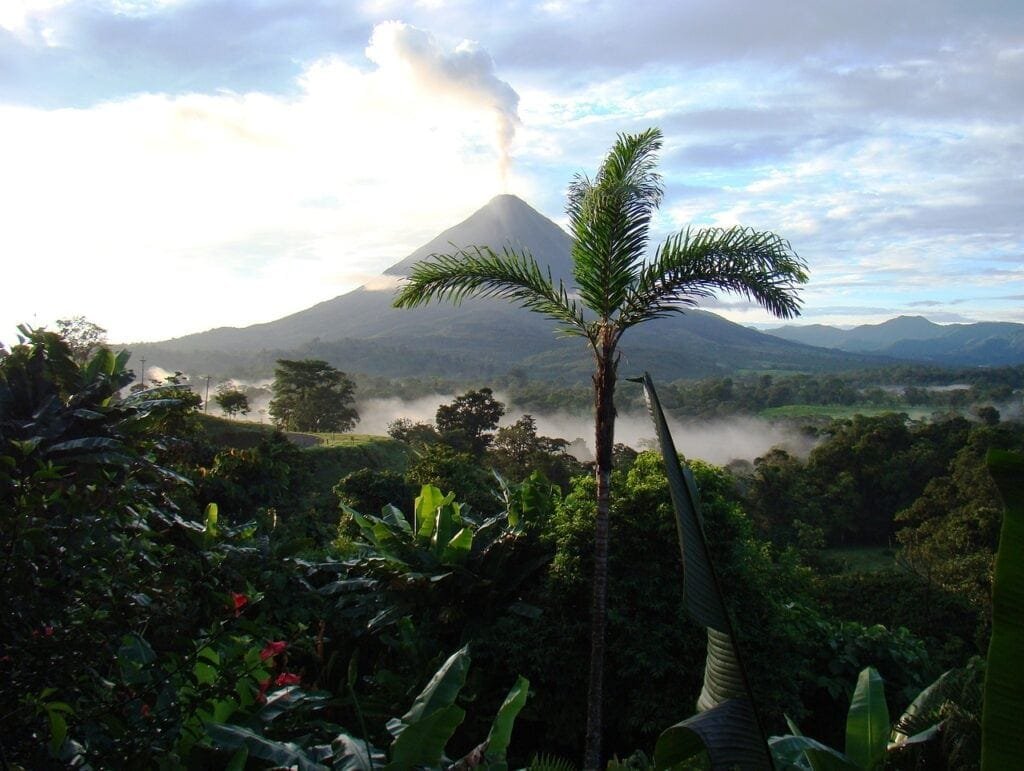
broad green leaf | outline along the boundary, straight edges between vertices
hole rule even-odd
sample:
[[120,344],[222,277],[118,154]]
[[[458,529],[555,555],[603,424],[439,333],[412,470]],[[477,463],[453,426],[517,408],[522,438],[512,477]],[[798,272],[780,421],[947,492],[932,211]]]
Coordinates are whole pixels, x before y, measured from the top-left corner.
[[771,759],[759,728],[750,702],[745,699],[731,699],[709,710],[702,712],[663,731],[655,744],[654,765],[657,770],[671,768],[706,750],[712,771],[726,771],[735,767],[752,770],[772,768]]
[[400,723],[407,728],[431,716],[434,712],[452,705],[464,684],[470,663],[467,647],[463,647],[449,658],[434,675],[423,691],[419,694],[406,714],[401,718]]
[[776,771],[788,771],[792,769],[810,769],[814,771],[863,771],[862,767],[857,765],[847,756],[828,746],[811,738],[800,735],[792,735],[780,737],[773,737],[768,741]]
[[729,631],[727,616],[707,551],[699,510],[700,504],[692,474],[682,466],[650,376],[645,374],[642,381],[648,406],[651,413],[664,463],[674,510],[684,566],[684,600],[688,611],[698,623],[724,633]]
[[205,511],[205,536],[207,540],[215,539],[218,535],[218,519],[219,509],[216,503],[211,502],[207,504]]
[[123,449],[124,445],[122,441],[115,439],[103,437],[85,437],[65,441],[53,444],[48,448],[48,452],[52,453],[63,452],[81,452],[86,451],[91,452],[99,450],[107,450],[114,451]]
[[217,676],[217,670],[220,664],[220,656],[214,649],[207,647],[198,652],[196,663],[194,667],[194,673],[198,683],[209,685],[215,683]]
[[392,504],[388,503],[383,506],[381,510],[381,517],[383,521],[396,527],[406,533],[411,534],[412,528],[403,512]]
[[442,495],[440,490],[434,485],[424,485],[421,489],[421,493],[415,500],[414,506],[416,527],[418,535],[425,538],[430,538],[434,531],[436,513],[438,508],[454,500],[454,491],[447,496]]
[[939,712],[943,704],[955,696],[953,681],[953,670],[948,670],[918,694],[905,710],[894,726],[890,738],[890,742],[899,745],[907,743],[910,737],[917,738],[935,728],[937,723],[941,721]]
[[455,534],[448,543],[444,550],[442,557],[442,562],[446,564],[459,563],[464,562],[471,552],[474,536],[472,529],[468,527],[464,527]]
[[[763,731],[760,725],[732,633],[722,594],[711,561],[703,529],[699,496],[692,473],[680,460],[650,376],[646,373],[641,381],[654,424],[663,460],[674,510],[683,563],[684,578],[683,587],[685,605],[691,616],[707,629],[708,644],[703,688],[697,705],[699,710],[709,710],[729,704],[738,704],[704,722],[685,721],[677,726],[679,746],[691,746],[687,735],[701,729],[700,737],[707,748],[713,767],[725,757],[729,757],[729,748],[752,751],[740,765],[745,768],[771,768],[771,760]],[[727,715],[740,722],[731,725],[722,718]]]
[[697,709],[701,711],[709,709],[730,699],[747,698],[747,693],[742,670],[736,656],[731,636],[708,627],[706,631],[707,642],[705,671],[702,688],[697,704]]
[[150,673],[145,669],[156,660],[156,654],[146,640],[140,635],[134,633],[123,636],[121,645],[118,650],[117,659],[122,679],[129,684],[141,684],[149,681]]
[[438,558],[442,557],[449,543],[462,526],[462,520],[459,513],[459,504],[452,502],[448,502],[437,509],[434,532],[430,539],[434,553]]
[[237,725],[210,724],[206,728],[207,734],[216,748],[232,750],[246,749],[250,756],[268,761],[276,766],[295,767],[300,771],[329,771],[328,767],[317,762],[312,758],[299,746],[290,742],[280,742],[268,739],[247,728]]
[[244,771],[249,755],[248,749],[243,746],[235,752],[225,769],[225,771]]
[[496,771],[503,771],[507,769],[506,755],[516,718],[526,702],[529,690],[529,681],[520,675],[499,710],[489,732],[486,744],[485,758],[489,769]]
[[890,729],[888,709],[886,703],[882,678],[874,668],[868,667],[861,671],[849,708],[846,726],[846,755],[861,769],[873,769],[879,767],[884,760]]
[[65,710],[55,708],[53,704],[48,704],[46,710],[50,726],[50,738],[49,747],[51,754],[56,756],[59,752],[64,743],[67,733],[67,724],[62,712],[66,711],[70,712],[70,708],[65,704],[59,704],[67,709]]
[[395,771],[399,771],[419,766],[438,766],[446,744],[465,717],[465,711],[456,705],[452,704],[435,710],[428,715],[410,724],[393,740],[391,747],[391,759],[386,768]]
[[336,737],[332,743],[333,756],[332,771],[371,771],[375,768],[383,767],[386,761],[384,753],[371,745],[364,739],[358,738],[342,732]]
[[992,596],[992,629],[985,677],[982,719],[982,747],[981,766],[983,771],[991,771],[1018,767],[1024,757],[1024,732],[1020,729],[1024,713],[1024,455],[991,449],[987,458],[988,468],[1002,496],[1005,508],[994,572]]

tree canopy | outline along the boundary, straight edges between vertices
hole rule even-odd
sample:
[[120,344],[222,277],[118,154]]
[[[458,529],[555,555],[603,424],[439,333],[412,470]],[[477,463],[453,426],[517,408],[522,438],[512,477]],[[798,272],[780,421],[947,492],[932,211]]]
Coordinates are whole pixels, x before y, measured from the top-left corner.
[[321,360],[312,359],[300,360],[282,360],[277,361],[272,389],[274,395],[269,405],[269,412],[277,426],[285,430],[300,431],[336,431],[341,432],[351,430],[360,419],[353,405],[355,384],[347,375]]

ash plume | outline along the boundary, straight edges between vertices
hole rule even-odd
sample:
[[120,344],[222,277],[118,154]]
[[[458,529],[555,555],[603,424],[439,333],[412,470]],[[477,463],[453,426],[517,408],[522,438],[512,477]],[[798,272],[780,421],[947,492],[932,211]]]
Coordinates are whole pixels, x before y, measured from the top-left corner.
[[520,121],[518,115],[519,94],[507,83],[496,76],[494,63],[489,54],[474,41],[464,40],[449,52],[428,32],[399,21],[387,21],[375,26],[366,54],[368,58],[381,66],[398,63],[404,65],[423,88],[439,96],[451,98],[489,111],[495,116],[497,145],[503,188],[506,184],[511,155],[511,144]]

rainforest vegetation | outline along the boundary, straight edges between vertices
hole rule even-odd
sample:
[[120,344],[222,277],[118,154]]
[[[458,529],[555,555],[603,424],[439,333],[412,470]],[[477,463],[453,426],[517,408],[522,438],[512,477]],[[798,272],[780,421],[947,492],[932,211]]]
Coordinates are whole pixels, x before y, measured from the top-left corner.
[[[581,757],[585,768],[732,769],[1008,768],[1024,751],[1018,720],[1023,708],[1024,426],[1013,417],[1021,398],[1022,368],[955,373],[926,370],[815,376],[761,372],[656,387],[649,377],[620,381],[618,341],[630,328],[724,291],[740,295],[782,318],[796,315],[806,268],[782,237],[745,228],[691,228],[668,238],[647,261],[647,226],[664,190],[654,169],[660,131],[620,136],[594,180],[578,175],[568,194],[576,294],[524,253],[478,246],[416,265],[395,299],[402,307],[483,294],[536,310],[584,341],[593,357],[594,457],[583,460],[566,438],[543,435],[530,411],[502,426],[501,388],[538,412],[580,403],[580,391],[535,387],[523,373],[510,372],[504,382],[466,384],[428,420],[397,415],[385,436],[346,436],[359,420],[357,393],[366,382],[319,359],[279,359],[267,409],[275,427],[209,417],[204,400],[178,371],[157,381],[127,369],[129,354],[106,349],[99,329],[80,318],[62,321],[57,332],[22,327],[19,345],[0,351],[0,764],[5,768],[571,769]],[[664,411],[678,418],[760,414],[798,423],[812,447],[805,455],[781,447],[719,467],[695,459],[700,449],[676,446]],[[614,443],[616,416],[643,401],[653,419],[651,448]],[[249,391],[231,383],[217,389],[216,401],[227,415],[251,411]],[[410,392],[426,384],[376,382],[375,395]]]
[[[433,422],[395,421],[391,436],[302,449],[271,428],[204,417],[192,392],[172,382],[129,394],[125,357],[100,349],[80,364],[58,334],[26,330],[25,339],[0,360],[0,467],[2,756],[11,767],[203,767],[340,764],[346,752],[408,767],[462,758],[515,717],[511,743],[486,762],[523,766],[538,758],[578,758],[582,743],[589,643],[586,608],[593,544],[593,477],[559,438],[539,436],[530,418],[497,428],[503,406],[488,389],[470,390],[441,409]],[[887,758],[887,763],[967,768],[978,762],[982,685],[991,624],[990,581],[1003,507],[983,460],[989,448],[1024,450],[1024,426],[988,411],[967,414],[915,421],[896,413],[837,420],[817,428],[818,444],[805,459],[779,451],[725,469],[691,461],[702,500],[705,533],[742,649],[756,703],[769,734],[787,734],[786,718],[826,745],[841,746],[847,705],[866,666],[880,674],[891,716],[946,670],[953,670],[934,718],[944,722],[936,740]],[[684,612],[682,572],[664,465],[658,453],[615,446],[612,499],[605,735],[608,756],[643,765],[663,730],[689,715],[700,691],[706,641]],[[442,731],[413,705],[440,668],[451,683]],[[396,738],[393,717],[419,727]],[[404,766],[402,752],[427,752]]]

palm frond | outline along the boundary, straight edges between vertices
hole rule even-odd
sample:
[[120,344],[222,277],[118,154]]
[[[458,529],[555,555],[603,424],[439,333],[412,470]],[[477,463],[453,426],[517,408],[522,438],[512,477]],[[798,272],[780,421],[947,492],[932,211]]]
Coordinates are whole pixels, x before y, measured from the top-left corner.
[[688,229],[670,237],[659,247],[653,260],[643,268],[633,286],[617,320],[620,328],[624,329],[646,320],[679,312],[721,292],[738,294],[756,303],[777,317],[790,318],[799,315],[800,306],[799,289],[807,280],[806,264],[796,255],[788,241],[775,234],[741,227]]
[[554,282],[550,270],[543,271],[531,255],[505,248],[500,255],[488,247],[471,246],[449,254],[433,254],[429,259],[415,264],[407,280],[398,291],[393,302],[393,307],[404,308],[420,307],[434,301],[449,301],[456,305],[471,297],[494,297],[510,300],[561,323],[563,332],[590,338],[592,334],[576,301],[571,299],[562,281]]
[[661,177],[655,171],[658,151],[662,143],[661,131],[653,128],[635,135],[620,134],[594,180],[578,174],[569,188],[567,207],[573,243],[574,275],[583,303],[605,319],[625,301],[629,287],[635,282],[647,246],[649,225],[652,213],[660,204],[663,192]]

